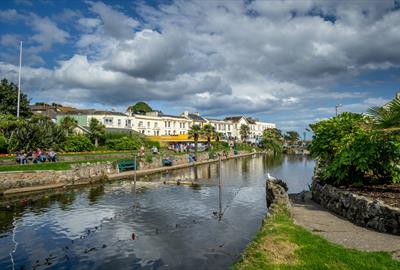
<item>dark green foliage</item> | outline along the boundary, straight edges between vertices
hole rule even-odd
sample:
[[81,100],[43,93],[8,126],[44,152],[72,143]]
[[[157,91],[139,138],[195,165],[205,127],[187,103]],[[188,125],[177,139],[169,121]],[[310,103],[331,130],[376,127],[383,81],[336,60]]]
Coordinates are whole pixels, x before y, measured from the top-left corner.
[[214,141],[216,142],[211,142],[212,147],[214,151],[224,151],[222,150],[228,151],[230,149],[229,144],[228,142],[220,141]]
[[211,139],[213,139],[215,138],[217,134],[216,135],[215,127],[214,127],[210,124],[206,124],[202,127],[201,131],[201,135],[207,138],[208,145],[210,145]]
[[[7,114],[16,115],[17,109],[17,105],[18,87],[14,84],[9,82],[4,78],[0,83],[0,114]],[[31,111],[29,107],[29,101],[26,95],[21,92],[20,97],[20,117],[29,117],[32,115]]]
[[282,153],[283,149],[283,140],[282,136],[281,131],[275,128],[276,129],[265,129],[263,132],[263,137],[261,143],[261,147],[264,149],[272,151],[275,153]]
[[8,145],[6,139],[4,135],[0,133],[0,152],[1,154],[6,153],[7,153],[7,149]]
[[99,122],[96,118],[91,118],[89,125],[90,135],[91,138],[95,145],[95,147],[98,147],[98,142],[100,139],[104,139],[105,135],[105,126]]
[[159,150],[160,148],[161,147],[159,142],[157,141],[153,141],[146,139],[145,138],[144,143],[145,147],[149,149],[155,146],[155,148],[156,146]]
[[77,120],[72,117],[68,116],[65,116],[60,122],[60,126],[62,130],[66,133],[66,136],[73,134],[73,130],[77,127],[78,123]]
[[12,152],[20,150],[28,151],[36,148],[47,149],[51,148],[56,149],[60,149],[62,144],[65,140],[65,135],[61,128],[51,121],[49,118],[40,116],[34,116],[28,120],[19,120],[15,121],[16,125],[15,130],[14,128],[10,134],[8,145],[8,150]]
[[395,98],[390,102],[383,107],[375,107],[368,109],[368,113],[371,117],[373,123],[376,128],[385,129],[387,129],[400,128],[400,100],[399,98]]
[[106,140],[106,145],[108,149],[113,150],[136,150],[140,149],[141,145],[143,145],[143,142],[141,138],[137,137],[130,137],[124,136],[124,137],[113,139]]
[[295,142],[299,141],[299,139],[300,137],[298,132],[294,131],[287,131],[284,136],[284,138],[287,142],[288,141],[292,143],[296,143]]
[[67,138],[63,148],[67,152],[76,152],[89,151],[94,149],[94,146],[90,139],[85,135],[72,135]]
[[145,114],[146,112],[150,112],[154,110],[146,103],[144,102],[137,102],[136,104],[128,107],[132,112],[132,113],[137,114]]
[[388,133],[372,129],[368,125],[369,119],[359,114],[351,113],[343,113],[339,116],[310,125],[314,133],[313,140],[309,148],[313,157],[318,158],[322,171],[322,178],[327,182],[337,185],[360,184],[372,182],[377,183],[399,182],[400,170],[398,166],[400,159],[400,141],[398,135]]
[[246,140],[248,137],[250,133],[250,127],[247,125],[242,124],[240,127],[240,134],[242,141]]

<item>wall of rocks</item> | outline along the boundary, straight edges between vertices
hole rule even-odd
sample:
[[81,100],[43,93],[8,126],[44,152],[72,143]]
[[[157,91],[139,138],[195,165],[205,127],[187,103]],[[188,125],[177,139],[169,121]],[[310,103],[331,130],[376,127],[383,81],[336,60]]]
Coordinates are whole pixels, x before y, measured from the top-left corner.
[[4,192],[5,190],[19,188],[60,184],[71,185],[83,183],[90,183],[102,180],[109,174],[117,173],[115,166],[110,162],[84,163],[71,165],[71,170],[65,171],[45,171],[23,172],[10,172],[0,173],[0,193]]
[[363,196],[356,195],[349,191],[334,187],[330,185],[323,183],[316,177],[313,180],[311,191],[313,200],[318,203],[323,207],[349,220],[358,225],[374,229],[381,232],[396,234],[400,235],[400,209],[389,206],[378,200],[373,200]]
[[290,209],[290,204],[289,197],[287,191],[287,185],[281,180],[267,180],[266,183],[266,196],[268,211],[267,217],[273,215],[283,209],[291,210]]

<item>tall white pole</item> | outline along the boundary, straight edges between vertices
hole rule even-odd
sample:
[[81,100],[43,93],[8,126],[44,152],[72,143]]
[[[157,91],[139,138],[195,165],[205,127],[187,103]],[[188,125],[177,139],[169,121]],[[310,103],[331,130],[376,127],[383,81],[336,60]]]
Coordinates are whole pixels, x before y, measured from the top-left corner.
[[19,66],[18,83],[18,89],[17,106],[17,118],[19,117],[20,113],[20,102],[21,84],[21,75],[22,57],[22,40],[20,43],[20,53]]
[[218,165],[219,173],[219,181],[218,185],[219,193],[219,213],[218,218],[219,216],[219,220],[221,220],[223,212],[222,214],[222,166],[221,157],[219,154],[219,167]]

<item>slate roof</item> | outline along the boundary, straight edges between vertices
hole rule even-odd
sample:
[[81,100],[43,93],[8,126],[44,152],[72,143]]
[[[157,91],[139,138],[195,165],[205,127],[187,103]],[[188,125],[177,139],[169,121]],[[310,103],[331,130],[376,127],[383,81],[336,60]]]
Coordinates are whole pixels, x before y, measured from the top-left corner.
[[190,112],[187,116],[188,118],[194,120],[192,121],[203,122],[207,122],[204,118],[195,114],[190,114]]
[[231,117],[227,117],[223,120],[228,121],[229,121],[229,120],[233,122],[237,122],[244,116],[233,116]]

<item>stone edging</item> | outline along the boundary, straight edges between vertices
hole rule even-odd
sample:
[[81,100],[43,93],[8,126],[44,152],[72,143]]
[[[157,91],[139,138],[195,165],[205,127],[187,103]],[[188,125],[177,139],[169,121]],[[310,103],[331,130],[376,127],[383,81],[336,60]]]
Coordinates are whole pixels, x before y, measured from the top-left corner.
[[[135,175],[135,171],[130,171],[118,173],[115,167],[111,162],[99,163],[76,164],[72,170],[64,171],[38,171],[34,173],[29,172],[18,172],[6,173],[0,176],[0,195],[8,195],[31,192],[43,191],[58,188],[63,188],[96,183],[105,180],[113,180],[131,178]],[[217,162],[219,159],[208,159],[210,160],[199,161],[192,164],[187,163],[166,167],[150,168],[136,171],[136,175],[146,175],[161,172],[184,168],[205,164]],[[224,160],[249,156],[260,153],[246,153],[222,159]]]
[[280,211],[284,208],[290,211],[291,205],[289,199],[288,193],[287,192],[287,188],[286,184],[281,181],[283,180],[267,180],[266,183],[266,196],[268,211],[267,216],[271,216]]
[[313,200],[328,210],[333,212],[345,218],[358,225],[371,228],[380,232],[389,233],[400,235],[400,209],[386,205],[381,200],[373,200],[366,197],[354,194],[349,191],[334,187],[328,184],[321,183],[318,179],[314,177],[311,190]]

